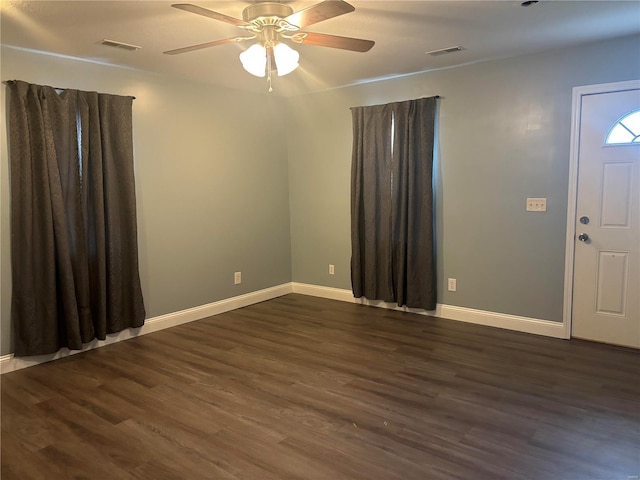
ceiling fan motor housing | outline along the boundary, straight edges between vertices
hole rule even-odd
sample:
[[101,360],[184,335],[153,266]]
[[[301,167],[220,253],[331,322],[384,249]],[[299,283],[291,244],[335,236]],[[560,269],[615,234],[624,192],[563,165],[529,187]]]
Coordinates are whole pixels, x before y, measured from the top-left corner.
[[243,20],[247,22],[251,22],[262,17],[277,17],[281,19],[293,14],[293,9],[289,6],[285,4],[272,2],[262,2],[250,5],[243,10]]

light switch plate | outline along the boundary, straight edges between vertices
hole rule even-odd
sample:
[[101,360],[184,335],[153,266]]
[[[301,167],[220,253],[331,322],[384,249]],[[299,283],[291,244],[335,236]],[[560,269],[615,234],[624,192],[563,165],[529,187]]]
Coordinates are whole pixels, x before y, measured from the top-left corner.
[[527,198],[526,211],[537,212],[547,212],[547,203],[546,205],[547,199],[545,198]]

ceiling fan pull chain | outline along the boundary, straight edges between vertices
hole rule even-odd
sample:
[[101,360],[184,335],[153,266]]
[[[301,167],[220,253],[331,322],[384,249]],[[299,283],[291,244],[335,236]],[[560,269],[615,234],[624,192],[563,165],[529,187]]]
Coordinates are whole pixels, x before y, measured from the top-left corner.
[[273,49],[272,51],[273,47],[268,46],[270,47],[267,47],[267,72],[268,92],[270,93],[273,91],[272,86],[272,62],[273,54],[272,56]]

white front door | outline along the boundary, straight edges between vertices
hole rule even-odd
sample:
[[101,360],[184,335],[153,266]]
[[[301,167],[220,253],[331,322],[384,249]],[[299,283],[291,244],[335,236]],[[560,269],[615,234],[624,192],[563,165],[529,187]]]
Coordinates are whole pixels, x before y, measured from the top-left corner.
[[634,118],[630,113],[640,110],[640,84],[630,89],[628,83],[624,90],[581,95],[579,127],[578,175],[576,209],[573,284],[572,336],[602,342],[640,348],[640,114]]

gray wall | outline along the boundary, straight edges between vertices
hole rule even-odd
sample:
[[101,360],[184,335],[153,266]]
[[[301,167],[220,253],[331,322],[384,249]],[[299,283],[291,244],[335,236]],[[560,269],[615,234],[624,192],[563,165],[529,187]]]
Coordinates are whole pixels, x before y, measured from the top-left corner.
[[[370,105],[440,94],[437,205],[439,303],[556,321],[562,321],[563,286],[572,87],[640,78],[640,39],[636,37],[421,74],[290,99],[288,103],[288,135],[293,281],[350,289],[349,185],[351,153],[351,106]],[[525,213],[526,197],[548,197],[547,213]],[[454,293],[443,290],[447,277],[457,278],[458,291]],[[335,276],[328,275],[328,263],[336,264]]]
[[[265,95],[252,95],[124,69],[3,48],[0,66],[3,80],[16,78],[35,83],[136,96],[134,120],[141,278],[149,318],[291,281],[349,289],[349,183],[351,152],[351,106],[374,104],[440,94],[437,203],[439,303],[559,321],[562,315],[563,279],[571,104],[571,90],[574,86],[640,78],[640,38],[635,37],[541,54],[490,62],[287,99]],[[5,128],[0,128],[0,172],[0,354],[10,353],[10,271],[8,163]],[[547,196],[549,212],[542,214],[524,213],[526,196]],[[458,278],[458,292],[452,294],[441,289],[447,276]],[[233,271],[243,271],[243,285],[233,286]],[[5,88],[0,89],[0,115],[5,119]],[[328,263],[336,264],[335,276],[328,275]]]
[[[1,60],[2,79],[20,79],[34,83],[136,96],[134,103],[134,138],[141,277],[148,317],[169,313],[291,281],[291,269],[287,155],[283,125],[284,107],[277,98],[265,95],[252,95],[124,69],[3,48]],[[0,198],[1,284],[1,354],[10,353],[10,258],[8,160],[5,128],[1,128]],[[242,271],[244,282],[236,287],[233,283],[233,271]],[[5,87],[0,92],[0,113],[5,121]]]

